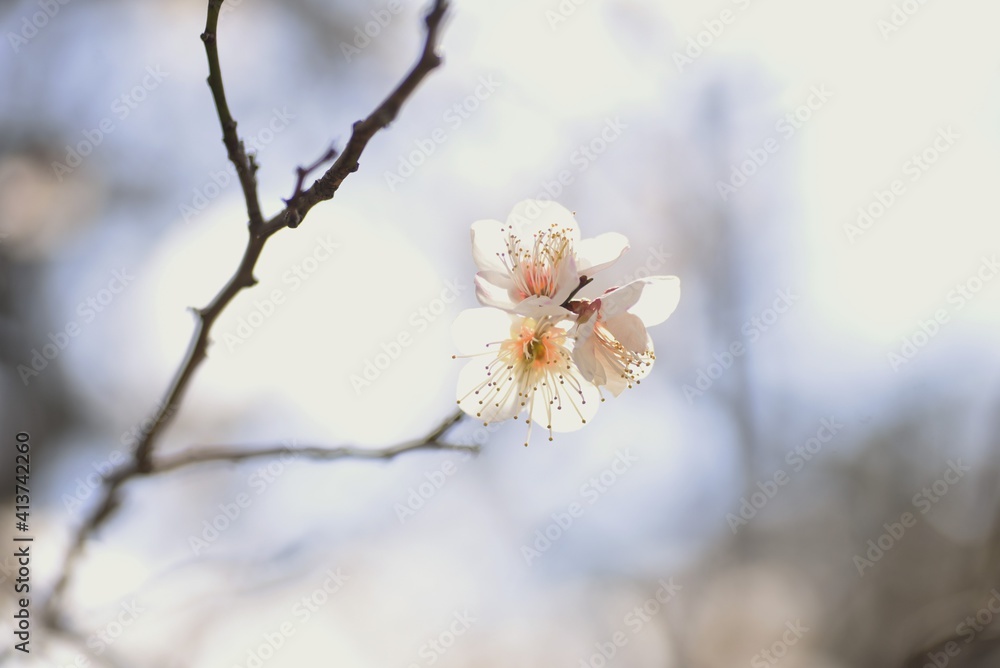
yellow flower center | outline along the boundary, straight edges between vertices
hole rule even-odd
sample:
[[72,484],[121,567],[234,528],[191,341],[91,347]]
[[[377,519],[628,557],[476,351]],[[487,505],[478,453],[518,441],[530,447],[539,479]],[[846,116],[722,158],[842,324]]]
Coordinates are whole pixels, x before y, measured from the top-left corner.
[[[459,403],[470,396],[479,395],[477,403],[481,406],[490,403],[497,407],[511,400],[516,401],[520,408],[527,408],[528,435],[535,419],[543,419],[552,441],[552,414],[566,406],[577,414],[582,422],[586,422],[579,405],[587,403],[580,380],[573,371],[573,364],[567,344],[567,332],[546,318],[539,320],[525,318],[511,330],[510,338],[499,342],[499,353],[485,368],[485,379],[471,390]],[[537,410],[542,414],[537,416],[533,413]],[[543,401],[535,402],[539,396]]]

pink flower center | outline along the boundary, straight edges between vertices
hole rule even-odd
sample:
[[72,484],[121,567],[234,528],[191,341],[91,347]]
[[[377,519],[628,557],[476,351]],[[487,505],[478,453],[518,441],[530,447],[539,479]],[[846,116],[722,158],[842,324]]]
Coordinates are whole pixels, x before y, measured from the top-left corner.
[[540,331],[535,330],[531,321],[525,321],[516,337],[502,343],[502,356],[506,356],[511,363],[527,365],[533,370],[537,371],[548,365],[557,364],[564,358],[564,344],[565,332],[557,328],[546,328]]
[[507,253],[500,256],[514,281],[520,299],[532,296],[540,296],[553,297],[559,290],[559,279],[562,263],[572,256],[573,250],[569,230],[553,228],[535,234],[530,248],[523,245],[521,239],[508,232],[507,243]]

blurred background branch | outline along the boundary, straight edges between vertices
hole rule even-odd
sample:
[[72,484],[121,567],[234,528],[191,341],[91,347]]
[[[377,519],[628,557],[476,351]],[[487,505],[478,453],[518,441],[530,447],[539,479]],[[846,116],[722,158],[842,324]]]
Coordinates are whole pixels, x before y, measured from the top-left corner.
[[480,448],[474,444],[456,444],[442,441],[448,431],[462,419],[463,414],[460,410],[424,437],[382,448],[342,446],[338,447],[297,445],[264,447],[256,446],[197,446],[155,459],[150,473],[161,474],[194,465],[215,462],[239,463],[250,459],[284,457],[320,461],[348,458],[363,459],[391,459],[399,455],[417,450],[439,450],[475,454]]

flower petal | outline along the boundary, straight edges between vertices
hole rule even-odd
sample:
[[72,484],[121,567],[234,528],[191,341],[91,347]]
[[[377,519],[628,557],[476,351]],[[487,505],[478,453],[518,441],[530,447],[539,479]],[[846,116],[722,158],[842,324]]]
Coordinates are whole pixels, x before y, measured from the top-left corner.
[[604,385],[607,381],[606,373],[603,366],[598,362],[596,354],[596,341],[592,335],[594,330],[593,325],[589,323],[582,327],[572,353],[573,360],[577,366],[583,379],[596,385]]
[[570,255],[560,264],[559,273],[556,279],[556,284],[559,288],[552,297],[552,301],[556,304],[561,304],[579,287],[579,273],[577,269],[575,258]]
[[620,396],[622,392],[629,388],[629,380],[623,376],[619,375],[614,375],[602,386],[605,388],[615,397]]
[[459,313],[452,325],[452,335],[459,353],[463,355],[474,355],[498,350],[498,346],[489,344],[507,339],[510,335],[511,327],[520,319],[496,308],[473,308],[464,310]]
[[505,310],[513,310],[515,303],[510,296],[510,291],[508,287],[490,281],[485,276],[494,274],[492,272],[481,272],[475,276],[476,296],[480,303],[485,306],[497,308]]
[[643,321],[637,316],[629,312],[625,312],[608,319],[604,323],[606,328],[623,347],[632,352],[642,353],[647,351],[647,342],[649,338]]
[[[486,423],[502,421],[514,417],[522,410],[521,401],[512,383],[507,383],[503,387],[487,386],[486,383],[492,379],[488,372],[489,361],[485,359],[474,359],[465,365],[459,374],[456,395],[459,407],[466,413]],[[506,369],[502,368],[496,373],[507,373]]]
[[471,237],[473,258],[479,270],[484,271],[494,271],[506,273],[506,269],[498,254],[507,252],[507,242],[506,225],[500,221],[487,219],[474,222],[471,228]]
[[647,278],[637,279],[625,285],[609,291],[600,297],[602,312],[606,320],[626,311],[637,315],[647,327],[662,323],[676,309],[680,298],[680,280],[674,276],[653,276]]
[[637,302],[627,310],[639,317],[647,327],[656,325],[666,320],[676,308],[680,299],[680,280],[675,276],[652,276],[643,280],[646,284]]
[[510,309],[512,312],[537,319],[548,316],[560,319],[572,318],[574,314],[554,300],[554,299],[542,296],[530,296],[520,301]]
[[631,309],[639,300],[645,287],[645,279],[636,279],[625,285],[611,289],[599,296],[601,313],[604,319],[608,319]]
[[513,227],[515,234],[528,243],[536,233],[548,231],[553,228],[564,230],[574,246],[580,241],[580,234],[579,227],[575,218],[571,212],[556,202],[541,200],[523,200],[515,205],[506,222]]
[[545,381],[550,385],[541,386],[534,392],[530,410],[531,419],[537,426],[549,428],[556,432],[571,432],[579,429],[592,419],[598,410],[601,399],[599,389],[587,381],[574,368],[562,373],[562,380]]
[[628,239],[623,235],[614,232],[602,234],[593,238],[581,240],[577,247],[577,267],[579,274],[591,277],[598,272],[614,264],[629,248]]
[[507,290],[513,288],[515,284],[508,271],[501,271],[486,270],[478,272],[477,276],[481,276],[484,280],[500,288]]

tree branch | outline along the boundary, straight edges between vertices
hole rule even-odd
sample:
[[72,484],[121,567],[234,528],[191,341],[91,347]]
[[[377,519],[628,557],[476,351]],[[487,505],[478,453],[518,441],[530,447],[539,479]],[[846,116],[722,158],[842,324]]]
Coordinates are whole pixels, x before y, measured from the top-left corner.
[[[337,157],[338,153],[335,147],[331,146],[321,157],[311,164],[305,167],[301,166],[296,169],[297,179],[291,198],[284,200],[286,207],[290,208],[296,216],[298,216],[296,206],[297,200],[301,197],[305,180],[310,174],[317,170],[325,163]],[[295,228],[301,221],[297,218],[288,220],[288,227]]]
[[462,445],[440,441],[450,427],[458,423],[464,414],[460,411],[447,419],[440,427],[421,438],[382,448],[369,448],[346,446],[332,448],[324,446],[274,446],[263,448],[255,448],[251,446],[194,446],[184,451],[161,458],[154,462],[152,473],[161,474],[194,465],[215,462],[237,463],[253,459],[272,458],[287,455],[297,458],[325,461],[346,458],[369,459],[391,459],[401,454],[418,450],[427,449],[477,453],[480,449],[475,445]]
[[[98,531],[119,506],[121,487],[131,479],[157,472],[153,462],[154,446],[167,423],[172,419],[196,370],[206,357],[212,327],[219,316],[241,290],[255,285],[254,269],[268,238],[282,228],[297,225],[315,203],[332,198],[344,179],[358,169],[358,160],[371,137],[394,119],[402,105],[428,73],[442,63],[437,53],[440,27],[448,6],[447,0],[436,0],[426,19],[426,38],[418,61],[387,98],[365,119],[354,124],[351,137],[345,150],[327,172],[307,190],[301,192],[301,183],[297,184],[294,194],[284,210],[268,221],[263,220],[258,199],[255,175],[257,166],[252,156],[248,157],[236,131],[236,122],[229,111],[225,96],[218,55],[216,30],[223,0],[208,0],[206,27],[201,37],[205,47],[209,68],[208,82],[218,114],[229,158],[235,166],[244,194],[249,219],[247,244],[237,270],[207,307],[195,310],[197,325],[186,355],[151,422],[138,444],[131,460],[109,474],[105,480],[102,494],[93,511],[74,534],[53,589],[40,608],[43,621],[58,625],[55,614],[75,566],[90,536]],[[431,447],[457,447],[436,443],[442,432],[426,438],[424,443],[398,445],[398,452],[388,449],[384,451],[390,457],[408,450]],[[359,449],[341,448],[336,456],[374,456],[357,454]],[[175,468],[184,464],[179,460],[166,460]],[[462,417],[458,414],[445,430]],[[317,456],[321,448],[309,449]]]
[[217,45],[217,27],[220,11],[224,0],[209,0],[205,31],[200,36],[204,44],[209,66],[208,84],[212,93],[223,133],[223,141],[228,153],[228,157],[235,167],[245,198],[251,232],[259,231],[264,224],[258,197],[255,175],[257,166],[253,158],[247,156],[243,142],[239,138],[236,131],[237,125],[228,108],[222,78]]
[[425,18],[426,38],[421,56],[403,80],[368,117],[354,123],[351,136],[344,150],[330,169],[281,212],[265,223],[264,234],[269,235],[284,227],[296,226],[310,209],[318,203],[332,198],[344,180],[359,168],[359,160],[370,139],[378,132],[394,121],[403,104],[427,75],[442,63],[442,58],[436,53],[441,25],[449,4],[447,0],[436,0],[431,10]]

